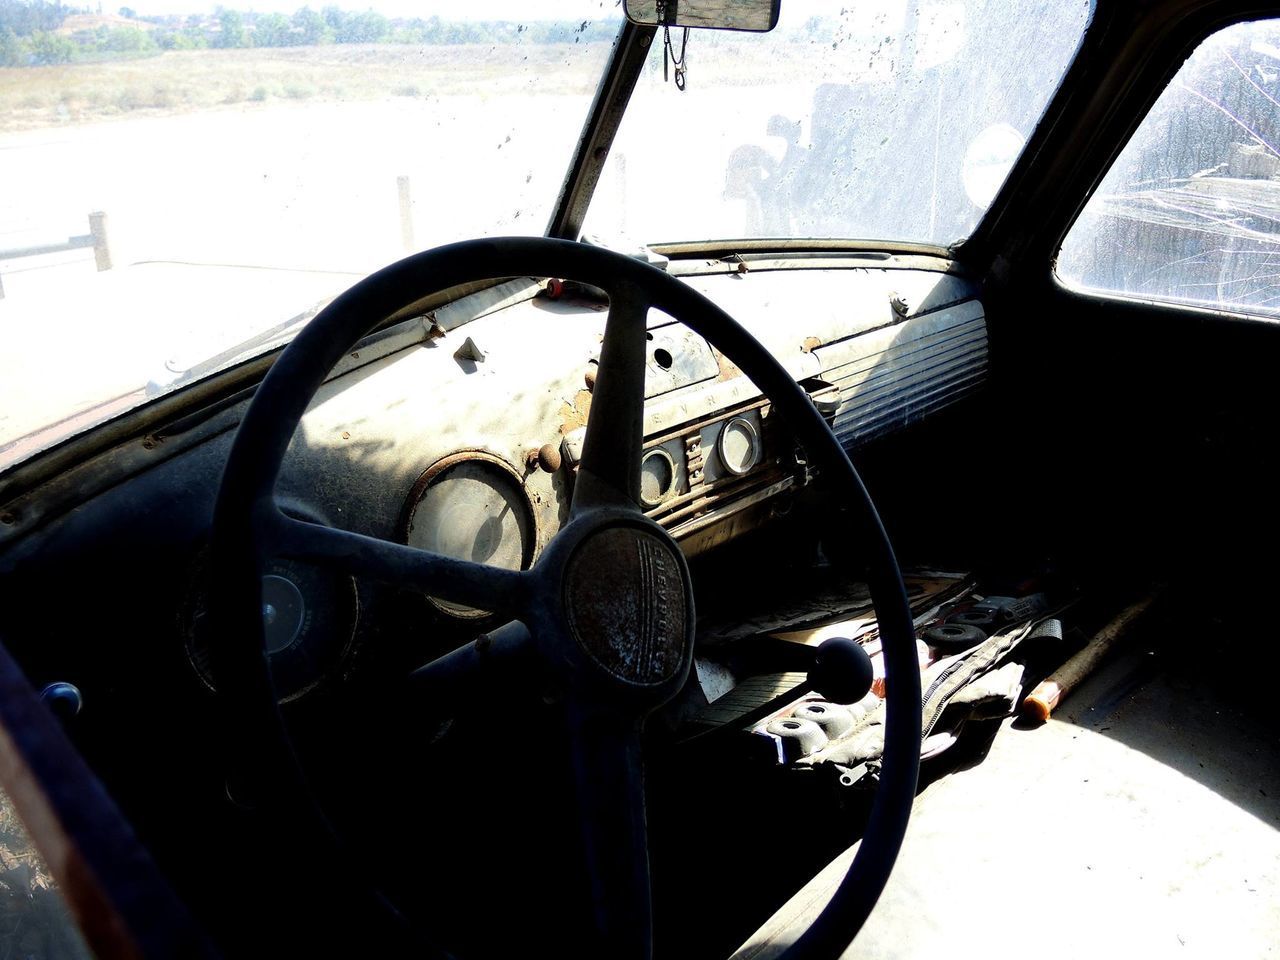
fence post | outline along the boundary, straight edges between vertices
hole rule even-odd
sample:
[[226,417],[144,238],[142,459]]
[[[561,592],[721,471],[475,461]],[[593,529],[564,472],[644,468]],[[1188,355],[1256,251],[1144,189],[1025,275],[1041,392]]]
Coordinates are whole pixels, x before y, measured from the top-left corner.
[[89,213],[90,233],[93,239],[93,245],[96,267],[99,272],[112,269],[112,262],[107,233],[107,215],[101,211]]
[[401,236],[404,250],[408,253],[414,252],[416,248],[412,215],[412,205],[410,187],[410,181],[408,176],[397,176],[397,182]]

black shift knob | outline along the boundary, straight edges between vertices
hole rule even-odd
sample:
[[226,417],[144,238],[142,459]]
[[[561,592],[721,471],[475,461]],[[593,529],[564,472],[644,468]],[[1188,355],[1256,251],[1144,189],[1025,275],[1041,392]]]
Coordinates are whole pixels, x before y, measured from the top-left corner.
[[840,704],[853,704],[862,700],[871,689],[873,678],[873,667],[870,657],[859,643],[849,638],[834,637],[826,640],[818,646],[808,676],[809,684],[829,702]]

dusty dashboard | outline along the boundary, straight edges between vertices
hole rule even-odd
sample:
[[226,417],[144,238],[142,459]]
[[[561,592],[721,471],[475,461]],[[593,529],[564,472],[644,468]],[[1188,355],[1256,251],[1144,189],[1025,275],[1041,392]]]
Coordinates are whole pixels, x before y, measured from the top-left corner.
[[[364,365],[331,382],[303,422],[282,475],[281,491],[330,508],[330,522],[473,559],[508,565],[529,565],[563,522],[589,412],[606,305],[584,296],[549,300],[538,283],[515,281],[423,317],[420,343]],[[740,320],[803,384],[848,448],[901,427],[963,398],[983,383],[988,359],[983,307],[969,283],[943,270],[879,268],[694,273],[688,280]],[[803,478],[804,465],[762,396],[728,359],[682,325],[655,311],[649,319],[642,505],[693,553],[724,536],[698,536],[753,506],[781,495]]]
[[[291,444],[276,491],[283,504],[311,520],[472,560],[528,568],[565,521],[592,393],[606,305],[587,294],[548,298],[544,282],[513,280],[386,329],[347,355],[308,411]],[[175,625],[182,636],[182,668],[199,688],[213,685],[206,666],[204,547],[222,464],[243,403],[155,431],[71,472],[65,482],[4,506],[20,521],[0,530],[0,568],[33,600],[26,630],[40,647],[34,682],[65,679],[54,671],[66,638],[91,636],[97,615],[127,604],[141,636],[173,663]],[[983,384],[987,369],[987,325],[973,285],[935,258],[865,256],[821,261],[676,261],[669,265],[751,331],[804,386],[847,448],[904,427],[967,396]],[[649,318],[642,504],[692,555],[723,542],[788,509],[793,492],[806,483],[808,466],[769,404],[728,359],[672,318],[653,312]],[[263,593],[273,619],[268,631],[273,667],[293,699],[352,669],[361,647],[403,609],[376,588],[288,563],[269,570]],[[440,622],[436,643],[476,630],[483,612],[423,599]],[[80,608],[40,603],[90,568]],[[147,603],[134,603],[143,581],[151,585]]]

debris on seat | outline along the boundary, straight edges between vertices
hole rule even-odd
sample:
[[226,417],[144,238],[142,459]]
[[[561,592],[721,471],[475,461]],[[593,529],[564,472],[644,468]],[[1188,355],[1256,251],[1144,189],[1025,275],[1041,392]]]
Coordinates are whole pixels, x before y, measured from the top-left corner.
[[[718,730],[735,733],[744,752],[779,767],[834,769],[845,786],[876,772],[883,752],[887,678],[875,619],[865,585],[816,581],[808,595],[734,622],[699,625],[714,639],[697,662],[698,685],[705,702],[685,711],[681,723],[686,736]],[[1023,696],[1027,658],[1042,659],[1059,655],[1063,641],[1062,606],[1051,608],[1050,593],[1032,589],[1021,595],[982,595],[970,574],[914,571],[906,576],[916,630],[922,692],[922,760],[939,755],[958,742],[967,722],[1003,718],[1014,713]],[[794,658],[801,651],[811,657],[817,646],[837,636],[853,640],[870,656],[873,675],[871,692],[858,703],[836,703],[819,693]]]

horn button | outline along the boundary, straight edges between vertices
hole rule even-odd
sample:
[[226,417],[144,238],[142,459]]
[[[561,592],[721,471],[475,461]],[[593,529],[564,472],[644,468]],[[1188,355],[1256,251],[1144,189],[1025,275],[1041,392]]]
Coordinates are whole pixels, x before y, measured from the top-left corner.
[[593,533],[580,543],[568,561],[564,581],[565,610],[570,636],[588,658],[611,677],[629,685],[645,687],[659,686],[679,677],[687,663],[692,631],[690,598],[683,560],[671,539],[660,532],[629,526],[610,526]]

